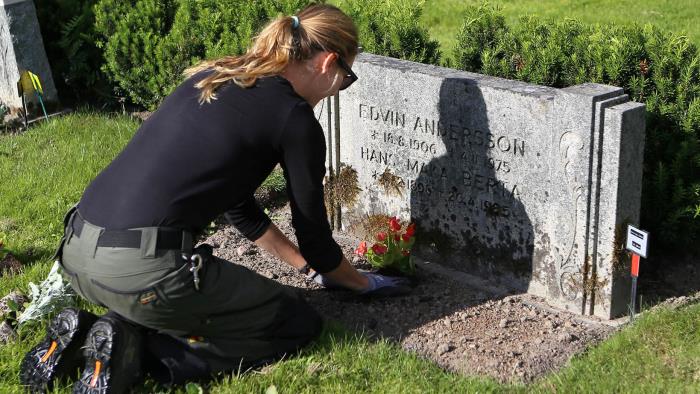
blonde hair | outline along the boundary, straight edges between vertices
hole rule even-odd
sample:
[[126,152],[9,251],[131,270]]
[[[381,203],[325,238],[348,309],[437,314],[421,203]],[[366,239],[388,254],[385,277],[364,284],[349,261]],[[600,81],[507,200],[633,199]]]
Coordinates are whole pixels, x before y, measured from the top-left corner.
[[253,86],[259,77],[279,75],[291,61],[303,61],[311,58],[320,51],[333,52],[346,59],[356,56],[358,49],[357,29],[352,20],[336,7],[324,4],[315,4],[307,7],[296,15],[297,20],[291,16],[281,16],[268,23],[254,40],[252,45],[245,54],[238,56],[231,56],[205,61],[184,71],[186,78],[205,70],[214,70],[194,86],[201,90],[199,103],[209,102],[216,97],[216,90],[227,82],[232,81],[239,86],[246,88]]

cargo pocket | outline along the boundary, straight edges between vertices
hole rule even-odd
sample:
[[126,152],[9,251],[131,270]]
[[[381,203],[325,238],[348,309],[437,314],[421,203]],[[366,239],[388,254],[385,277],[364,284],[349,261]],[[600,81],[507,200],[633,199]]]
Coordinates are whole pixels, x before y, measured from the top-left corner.
[[184,334],[195,333],[202,325],[206,324],[207,318],[205,308],[207,302],[206,298],[200,292],[195,289],[192,274],[189,270],[189,264],[183,264],[183,266],[169,273],[154,284],[154,290],[160,299],[160,307],[168,316],[164,316],[164,322],[169,327],[160,327],[163,329],[176,330],[177,333],[183,332]]

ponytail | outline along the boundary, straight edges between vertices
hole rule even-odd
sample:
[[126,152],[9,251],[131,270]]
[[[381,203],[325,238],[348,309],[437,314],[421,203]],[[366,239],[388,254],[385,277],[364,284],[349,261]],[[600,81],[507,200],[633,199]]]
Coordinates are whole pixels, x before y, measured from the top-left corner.
[[336,7],[324,4],[308,6],[297,15],[278,17],[265,26],[246,53],[240,56],[229,56],[213,60],[206,61],[185,70],[185,76],[189,77],[204,70],[214,71],[194,85],[201,90],[199,103],[207,103],[216,98],[216,90],[227,82],[232,81],[239,86],[246,88],[253,86],[258,78],[280,74],[290,62],[308,60],[320,51],[334,52],[345,58],[355,57],[358,46],[357,30],[351,19]]

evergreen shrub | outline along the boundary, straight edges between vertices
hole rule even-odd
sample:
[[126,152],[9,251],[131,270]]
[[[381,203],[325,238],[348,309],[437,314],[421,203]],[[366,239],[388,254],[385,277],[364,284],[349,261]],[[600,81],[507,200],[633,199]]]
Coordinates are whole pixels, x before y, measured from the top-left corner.
[[340,8],[350,16],[358,27],[360,43],[364,51],[375,54],[407,60],[429,64],[439,64],[440,60],[439,42],[430,38],[428,31],[418,23],[424,6],[424,1],[395,0],[345,0],[340,3]]
[[[256,1],[234,0],[100,0],[95,8],[95,29],[100,36],[99,45],[104,52],[103,71],[133,103],[152,109],[181,81],[184,69],[201,60],[244,53],[255,34],[271,19],[280,14],[292,15],[309,4],[310,0],[260,0]],[[418,26],[416,22],[420,16],[423,3],[404,0],[349,0],[340,4],[341,8],[351,16],[358,26],[361,44],[367,52],[426,63],[437,64],[440,58],[438,42],[429,38],[427,30]]]
[[454,54],[458,69],[556,87],[565,87],[587,82],[595,82],[623,87],[633,100],[646,103],[647,119],[641,218],[643,227],[651,231],[663,249],[680,248],[699,249],[700,242],[700,52],[685,36],[663,31],[651,25],[643,26],[586,25],[573,20],[551,21],[530,16],[522,18],[516,25],[506,25],[504,15],[487,5],[469,8],[465,15]]
[[256,1],[234,0],[220,1],[210,0],[100,0],[95,9],[96,17],[96,29],[101,36],[101,45],[104,51],[104,71],[134,103],[153,109],[181,82],[184,69],[203,59],[243,53],[254,35],[266,22],[279,14],[290,15],[307,4],[307,0],[287,0],[283,1],[261,0]]
[[101,71],[102,59],[102,51],[97,45],[97,35],[94,28],[95,17],[93,9],[98,0],[36,0],[37,15],[48,59],[52,69],[53,78],[61,97],[87,101],[108,96],[112,93],[112,88]]

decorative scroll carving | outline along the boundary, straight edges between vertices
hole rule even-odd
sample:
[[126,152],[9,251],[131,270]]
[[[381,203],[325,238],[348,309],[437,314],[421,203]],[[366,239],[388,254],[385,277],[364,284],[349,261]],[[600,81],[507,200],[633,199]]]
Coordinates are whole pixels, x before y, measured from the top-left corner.
[[566,243],[567,247],[564,253],[559,256],[558,268],[560,273],[559,286],[562,293],[563,297],[570,301],[575,300],[580,292],[575,283],[580,282],[581,278],[576,277],[581,275],[575,263],[572,259],[578,225],[577,220],[579,205],[581,199],[583,195],[584,186],[580,183],[576,175],[574,164],[584,148],[584,144],[582,138],[578,135],[572,132],[566,132],[561,135],[559,145],[559,152],[560,158],[563,163],[563,170],[567,183],[567,190],[571,196],[572,206],[570,219],[566,222],[570,236],[570,240]]

